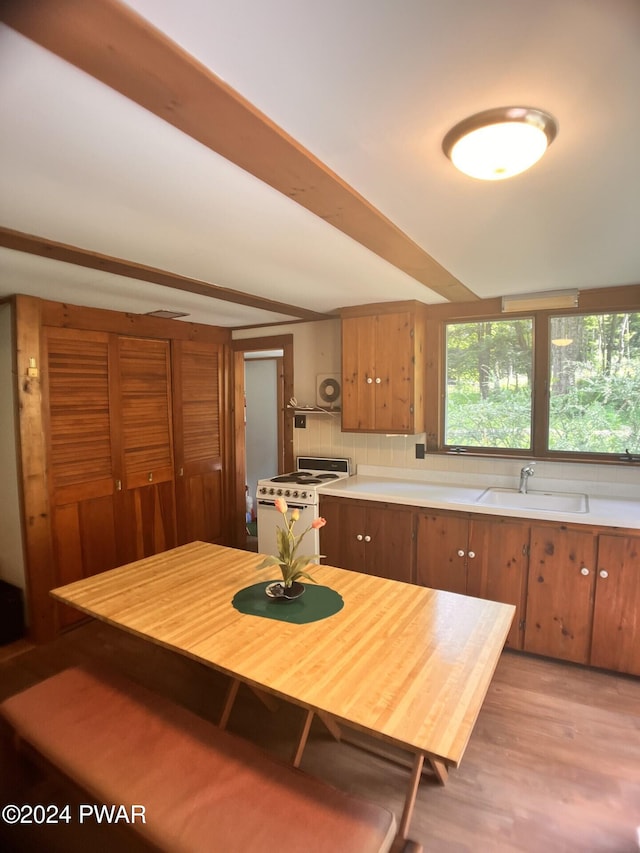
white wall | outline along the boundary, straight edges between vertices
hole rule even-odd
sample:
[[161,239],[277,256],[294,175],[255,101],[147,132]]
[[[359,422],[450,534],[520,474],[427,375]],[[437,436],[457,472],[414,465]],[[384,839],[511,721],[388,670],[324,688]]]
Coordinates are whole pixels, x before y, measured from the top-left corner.
[[[307,429],[294,429],[294,455],[312,455],[351,458],[354,470],[358,464],[394,467],[429,472],[449,472],[459,475],[471,474],[478,475],[489,474],[512,477],[517,481],[522,461],[496,458],[470,458],[441,454],[432,454],[421,460],[415,459],[415,443],[425,443],[425,434],[410,436],[392,436],[350,433],[342,433],[339,416],[307,415]],[[341,373],[341,344],[339,319],[301,324],[280,326],[266,332],[275,334],[294,333],[294,389],[298,402],[315,402],[315,376],[321,373]],[[640,497],[640,470],[635,466],[537,461],[536,476],[541,479],[597,482],[603,493],[627,495]],[[251,337],[257,334],[243,329],[243,333],[234,333],[234,337]],[[265,334],[265,329],[259,329],[260,334]]]
[[25,578],[18,484],[15,420],[15,405],[12,354],[12,329],[11,306],[4,302],[0,307],[0,502],[0,578],[25,590]]

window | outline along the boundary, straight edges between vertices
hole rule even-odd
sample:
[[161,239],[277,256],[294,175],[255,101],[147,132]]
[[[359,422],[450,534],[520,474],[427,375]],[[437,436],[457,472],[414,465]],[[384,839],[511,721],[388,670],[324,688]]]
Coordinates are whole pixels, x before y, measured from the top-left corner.
[[626,450],[635,455],[640,454],[640,313],[610,313],[595,315],[550,317],[550,351],[549,450],[590,453],[623,454]]
[[481,448],[505,448],[530,449],[532,440],[532,319],[495,320],[446,324],[446,371],[445,444],[451,446],[471,446]]
[[[536,311],[527,316],[501,314],[497,299],[460,306],[433,306],[429,314],[431,340],[436,341],[427,369],[429,400],[439,399],[439,406],[427,411],[428,426],[427,445],[430,451],[436,450],[588,460],[640,461],[640,317],[638,288],[619,288],[612,291],[586,292],[580,296],[589,311]],[[435,387],[441,387],[441,394],[433,396]]]

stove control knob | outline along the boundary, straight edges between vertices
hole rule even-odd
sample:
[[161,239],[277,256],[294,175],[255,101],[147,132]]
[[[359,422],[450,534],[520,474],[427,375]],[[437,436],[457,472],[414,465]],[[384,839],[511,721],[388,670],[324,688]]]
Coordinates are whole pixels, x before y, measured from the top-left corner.
[[304,491],[303,490],[300,494],[300,497],[301,499],[305,499],[307,497],[307,493]]
[[293,498],[297,498],[299,496],[299,492],[296,490],[292,492],[292,496]]
[[269,492],[270,495],[274,495],[275,493],[275,489],[270,487]]
[[280,487],[277,491],[277,495],[282,497],[283,491]]
[[285,489],[284,496],[286,497],[290,497],[291,493],[289,489],[287,489],[286,491]]

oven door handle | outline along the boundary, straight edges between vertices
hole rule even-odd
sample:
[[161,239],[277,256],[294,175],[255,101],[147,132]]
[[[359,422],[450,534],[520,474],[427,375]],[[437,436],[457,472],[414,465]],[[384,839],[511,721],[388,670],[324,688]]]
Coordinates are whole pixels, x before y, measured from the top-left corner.
[[[298,504],[287,501],[287,505],[288,509],[298,509],[302,510],[306,508],[311,505]],[[275,509],[275,500],[264,500],[260,499],[262,500],[258,500],[258,505],[274,507]]]

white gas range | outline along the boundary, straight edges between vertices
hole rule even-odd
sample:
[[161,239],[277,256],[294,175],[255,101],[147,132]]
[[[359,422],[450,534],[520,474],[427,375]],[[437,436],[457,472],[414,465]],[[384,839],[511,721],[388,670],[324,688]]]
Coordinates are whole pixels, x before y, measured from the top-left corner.
[[[285,498],[289,509],[299,509],[300,515],[295,532],[302,532],[319,516],[318,507],[319,501],[318,490],[327,483],[350,476],[351,470],[350,459],[341,459],[310,457],[298,457],[296,461],[296,470],[290,473],[258,481],[256,498],[257,512],[258,551],[267,554],[277,554],[276,530],[282,524],[282,517],[274,505],[277,498]],[[309,531],[302,547],[304,553],[315,554],[319,553],[319,531],[313,529]]]

